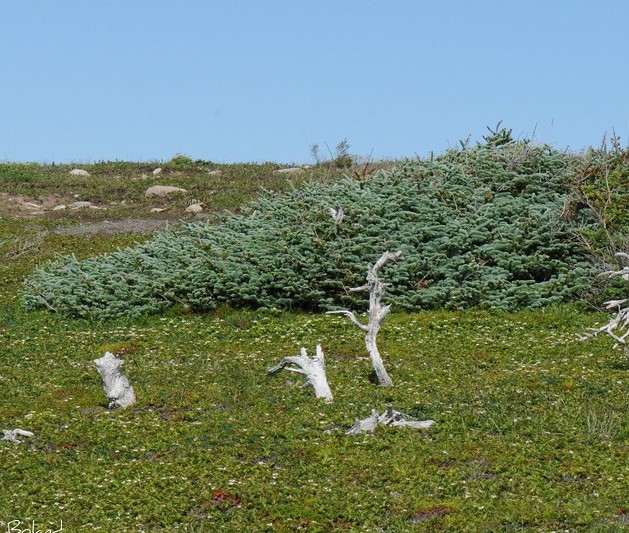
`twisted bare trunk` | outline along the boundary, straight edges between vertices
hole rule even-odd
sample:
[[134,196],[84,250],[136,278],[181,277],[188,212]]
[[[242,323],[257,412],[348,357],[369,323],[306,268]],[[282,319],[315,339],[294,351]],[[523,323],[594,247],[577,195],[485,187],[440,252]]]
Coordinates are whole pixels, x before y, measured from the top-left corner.
[[376,342],[378,332],[390,312],[390,305],[383,306],[382,301],[388,284],[382,282],[379,277],[379,272],[388,261],[397,261],[402,259],[402,251],[393,253],[385,252],[371,269],[367,273],[367,283],[363,286],[351,289],[350,291],[370,290],[369,300],[368,321],[366,325],[361,323],[351,311],[347,310],[330,311],[326,314],[342,314],[348,317],[353,324],[365,332],[365,344],[371,360],[379,386],[392,386],[393,383],[386,370]]

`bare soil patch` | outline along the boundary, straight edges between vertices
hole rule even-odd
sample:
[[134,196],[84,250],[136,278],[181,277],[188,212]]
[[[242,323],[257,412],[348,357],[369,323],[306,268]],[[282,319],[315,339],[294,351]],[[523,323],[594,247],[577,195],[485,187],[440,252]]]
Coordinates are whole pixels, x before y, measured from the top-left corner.
[[67,235],[113,235],[123,233],[150,233],[178,223],[172,221],[155,219],[135,218],[133,219],[127,219],[111,221],[103,221],[94,223],[63,227],[55,229],[55,233]]
[[74,202],[76,198],[70,195],[49,195],[33,197],[20,194],[11,194],[4,192],[0,192],[0,216],[5,215],[20,217],[31,217],[43,214],[52,210],[55,206]]
[[[82,236],[87,235],[113,235],[123,233],[151,233],[169,226],[177,225],[180,221],[172,218],[153,218],[137,217],[112,220],[86,221],[78,221],[74,218],[81,215],[78,210],[65,209],[61,211],[54,211],[55,207],[61,205],[69,205],[76,201],[76,197],[71,195],[47,195],[29,196],[21,194],[11,194],[4,192],[0,192],[0,217],[7,216],[22,219],[37,219],[55,217],[51,220],[73,222],[77,223],[72,225],[59,227],[53,230],[57,234]],[[123,206],[117,205],[116,207],[108,206],[103,212],[102,217],[107,211],[107,216],[112,218],[122,215]],[[84,208],[81,212],[92,211]]]

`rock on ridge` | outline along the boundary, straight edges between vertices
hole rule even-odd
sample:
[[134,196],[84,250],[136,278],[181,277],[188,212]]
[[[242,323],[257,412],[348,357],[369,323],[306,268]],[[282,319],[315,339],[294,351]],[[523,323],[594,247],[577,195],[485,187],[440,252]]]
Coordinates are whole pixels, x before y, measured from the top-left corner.
[[184,193],[188,191],[184,189],[172,186],[156,185],[148,188],[145,192],[145,196],[149,197],[151,196],[164,197],[176,193]]

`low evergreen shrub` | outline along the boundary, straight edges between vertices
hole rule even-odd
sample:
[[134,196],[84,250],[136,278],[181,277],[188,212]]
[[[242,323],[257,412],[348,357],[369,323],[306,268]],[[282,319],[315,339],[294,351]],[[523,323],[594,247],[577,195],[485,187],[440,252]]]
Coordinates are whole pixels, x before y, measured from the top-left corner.
[[604,146],[598,149],[591,148],[580,156],[570,179],[569,187],[573,194],[568,209],[575,213],[586,213],[597,222],[581,230],[582,239],[591,253],[603,261],[610,262],[615,265],[614,255],[618,252],[626,252],[629,244],[629,148],[624,149],[619,146],[617,138],[613,138],[611,150]]
[[[594,269],[575,239],[571,224],[561,216],[569,196],[565,185],[570,177],[572,156],[547,146],[535,146],[527,141],[513,141],[501,132],[500,143],[490,136],[485,144],[448,151],[439,157],[403,163],[393,171],[381,171],[364,179],[345,178],[329,184],[309,183],[286,194],[266,196],[246,207],[242,214],[227,214],[216,223],[195,223],[157,234],[152,241],[110,254],[81,261],[67,255],[39,268],[26,282],[23,304],[30,309],[47,308],[79,317],[106,318],[159,312],[178,303],[202,312],[223,303],[254,308],[327,310],[341,306],[361,307],[367,295],[346,289],[363,284],[366,269],[385,251],[403,250],[405,261],[388,266],[385,275],[391,285],[387,295],[397,308],[418,309],[479,307],[512,310],[538,307],[575,297],[587,289]],[[344,218],[339,224],[329,214],[330,207],[342,207]]]

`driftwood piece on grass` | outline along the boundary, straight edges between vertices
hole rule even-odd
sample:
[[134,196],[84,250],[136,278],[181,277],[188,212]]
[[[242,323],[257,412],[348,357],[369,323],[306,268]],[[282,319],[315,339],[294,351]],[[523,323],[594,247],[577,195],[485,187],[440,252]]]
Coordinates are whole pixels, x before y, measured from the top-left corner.
[[389,284],[383,283],[379,277],[379,272],[388,261],[397,261],[403,259],[401,251],[393,253],[386,251],[367,273],[367,283],[363,286],[351,289],[351,291],[369,290],[369,301],[368,320],[367,324],[361,323],[351,311],[347,310],[328,311],[327,314],[342,314],[348,317],[353,324],[365,332],[365,345],[370,356],[379,386],[391,386],[393,383],[385,368],[376,343],[377,334],[390,312],[390,305],[383,306],[381,302]]
[[136,399],[133,389],[126,376],[122,374],[121,368],[123,361],[114,356],[111,352],[106,352],[104,356],[93,361],[102,379],[103,388],[107,397],[109,410],[119,407],[127,407],[135,403]]
[[[629,336],[629,298],[609,301],[605,303],[606,309],[615,310],[616,314],[610,319],[608,323],[598,328],[590,328],[589,333],[579,336],[581,340],[592,338],[597,336],[601,333],[605,333],[613,339],[617,345],[622,346],[628,363],[629,363],[629,346],[626,341]],[[603,272],[601,275],[610,277],[614,277],[618,276],[629,282],[629,254],[625,253],[616,253],[621,268],[619,270]]]
[[353,427],[347,430],[345,434],[352,435],[367,432],[373,432],[378,425],[384,425],[398,427],[409,427],[413,429],[426,429],[432,427],[436,422],[433,420],[418,421],[409,416],[394,410],[392,406],[388,406],[387,410],[379,415],[376,410],[372,410],[371,415],[365,419],[357,420]]
[[304,386],[313,386],[316,398],[321,398],[328,402],[333,401],[333,396],[326,377],[324,356],[321,346],[317,344],[315,357],[309,358],[305,348],[301,348],[301,355],[285,357],[279,364],[267,370],[267,375],[275,375],[284,369],[288,371],[304,374],[307,377]]
[[371,415],[366,418],[361,420],[357,419],[355,424],[344,433],[351,435],[357,434],[363,432],[374,432],[379,422],[379,416],[376,410],[372,410]]
[[12,430],[3,430],[3,435],[2,440],[5,440],[18,443],[23,442],[17,437],[32,437],[35,435],[31,432],[20,429],[16,429]]

